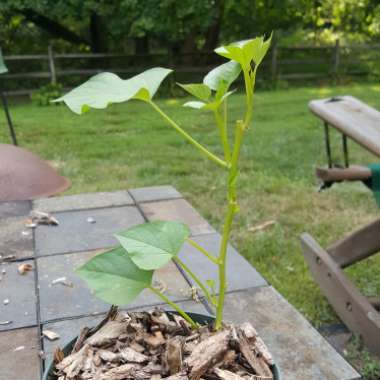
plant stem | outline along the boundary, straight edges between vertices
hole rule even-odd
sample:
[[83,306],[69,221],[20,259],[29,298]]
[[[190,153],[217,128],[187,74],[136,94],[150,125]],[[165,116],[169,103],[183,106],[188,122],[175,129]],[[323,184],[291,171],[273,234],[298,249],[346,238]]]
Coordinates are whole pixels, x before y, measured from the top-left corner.
[[211,261],[215,264],[219,264],[218,258],[211,254],[205,249],[194,241],[188,237],[187,242],[195,248],[204,255]]
[[228,163],[224,161],[209,151],[209,150],[199,143],[185,131],[173,120],[165,113],[153,102],[149,100],[149,103],[167,122],[178,132],[194,146],[200,151],[208,158],[212,161],[218,164],[224,168],[228,168],[229,167]]
[[198,327],[196,323],[192,320],[188,314],[184,311],[176,304],[173,302],[161,292],[152,286],[147,287],[156,295],[178,312],[186,321],[190,323],[190,324],[194,329]]
[[219,293],[217,305],[215,329],[219,329],[221,327],[223,316],[223,312],[226,288],[226,263],[228,242],[234,215],[238,210],[236,195],[236,183],[238,172],[238,162],[242,140],[245,129],[245,124],[241,121],[237,121],[236,126],[234,148],[231,161],[231,166],[228,178],[228,206],[225,218],[219,256]]
[[[246,93],[246,102],[247,104],[246,109],[246,113],[244,121],[245,127],[248,128],[249,126],[250,121],[252,117],[253,107],[252,108],[253,94],[253,88],[254,82],[253,84],[249,73],[245,70],[243,70],[245,83]],[[253,72],[253,76],[255,79],[256,72],[256,67]]]
[[226,121],[224,116],[222,116],[219,109],[215,109],[214,112],[215,120],[220,132],[220,136],[222,143],[224,152],[225,160],[226,162],[230,162],[231,157],[230,156],[230,149],[228,139],[226,124]]
[[195,282],[200,288],[203,292],[207,299],[211,304],[215,306],[216,304],[215,300],[214,300],[206,286],[205,286],[202,282],[191,270],[185,263],[176,256],[172,258],[174,259],[173,260],[181,266]]

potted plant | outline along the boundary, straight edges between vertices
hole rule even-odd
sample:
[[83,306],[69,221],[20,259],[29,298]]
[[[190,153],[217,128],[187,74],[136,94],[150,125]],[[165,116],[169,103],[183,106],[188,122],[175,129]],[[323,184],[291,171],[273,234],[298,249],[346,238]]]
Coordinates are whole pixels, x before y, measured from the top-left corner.
[[[183,106],[210,111],[214,116],[224,154],[221,159],[192,137],[154,102],[153,98],[161,83],[172,70],[163,68],[152,68],[125,81],[111,73],[98,74],[56,101],[64,101],[71,110],[80,114],[92,108],[106,108],[109,104],[123,102],[133,99],[147,103],[173,128],[205,157],[227,173],[226,194],[226,210],[221,243],[218,257],[191,240],[188,226],[178,222],[160,221],[142,224],[115,235],[121,246],[95,256],[77,270],[78,275],[85,280],[96,296],[113,305],[126,305],[135,299],[141,291],[147,288],[168,304],[176,313],[169,315],[164,312],[118,314],[112,309],[103,324],[90,333],[80,334],[69,356],[63,359],[63,353],[58,351],[55,355],[58,378],[62,380],[92,378],[83,368],[91,367],[92,360],[105,364],[109,372],[101,372],[99,379],[155,378],[182,379],[246,379],[280,379],[279,374],[264,344],[251,325],[235,326],[223,323],[223,309],[227,284],[226,273],[227,247],[234,217],[239,210],[237,192],[237,183],[239,171],[239,156],[244,137],[252,121],[254,90],[257,70],[270,46],[270,38],[257,37],[216,48],[216,53],[229,60],[209,72],[200,84],[178,84],[197,99],[187,102]],[[207,326],[203,326],[210,318],[188,313],[173,302],[159,289],[152,284],[153,273],[171,260],[175,261],[194,281],[210,304],[215,307],[215,317]],[[186,240],[217,267],[219,275],[218,291],[214,293],[214,284],[202,282],[176,255]],[[227,136],[227,99],[235,92],[229,88],[242,72],[244,80],[246,99],[246,109],[243,118],[235,122],[233,143]],[[123,322],[125,326],[113,336],[113,343],[106,339],[105,349],[93,342],[103,339],[118,324],[119,328]],[[161,368],[158,374],[152,369],[155,365]],[[161,341],[156,348],[151,339]],[[50,366],[47,371],[53,373],[54,367]],[[151,336],[150,342],[142,337]]]

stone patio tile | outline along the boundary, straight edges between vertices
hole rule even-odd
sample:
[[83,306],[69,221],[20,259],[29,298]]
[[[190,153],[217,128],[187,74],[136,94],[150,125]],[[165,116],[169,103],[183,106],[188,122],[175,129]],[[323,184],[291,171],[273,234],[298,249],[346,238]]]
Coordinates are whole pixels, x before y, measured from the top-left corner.
[[33,248],[33,230],[25,227],[26,217],[18,216],[16,217],[0,218],[0,253],[2,256],[6,256],[10,255],[15,256],[14,259],[22,259],[31,257],[34,255]]
[[[43,255],[90,250],[115,246],[117,242],[113,235],[115,233],[133,226],[145,222],[137,207],[128,206],[104,209],[98,209],[56,213],[53,214],[59,222],[59,226],[38,226],[35,231],[35,243],[37,255]],[[90,223],[87,218],[92,218],[96,223]]]
[[[228,252],[227,277],[228,281],[228,290],[230,291],[243,289],[252,287],[263,286],[267,284],[265,280],[247,260],[240,255],[231,245],[229,245]],[[188,243],[185,243],[179,254],[179,258],[195,273],[204,281],[211,279],[215,281],[217,289],[219,283],[218,278],[217,266],[208,259],[200,252]],[[217,256],[221,239],[221,235],[217,233],[212,234],[196,236],[192,239],[201,246],[211,253]]]
[[211,233],[215,231],[203,217],[184,199],[177,199],[164,201],[142,203],[140,206],[147,219],[151,221],[156,220],[167,220],[183,222],[189,226],[193,236],[198,235]]
[[129,191],[137,203],[143,202],[173,199],[178,198],[182,198],[182,196],[174,187],[167,185],[162,186],[158,186],[130,189]]
[[[40,367],[40,360],[38,354],[40,350],[38,333],[37,328],[26,328],[3,332],[0,332],[0,380],[41,380]],[[24,349],[15,350],[16,348],[24,346]]]
[[[46,363],[50,362],[54,348],[58,346],[62,348],[63,347],[77,336],[81,329],[85,327],[92,327],[97,325],[101,321],[105,314],[100,315],[78,318],[64,320],[45,324],[42,328],[57,332],[61,338],[55,341],[50,341],[44,337],[43,343],[46,356]],[[178,304],[184,311],[208,315],[208,313],[202,304],[191,301],[178,302]],[[133,310],[152,310],[154,307],[142,307]],[[170,308],[165,305],[159,305],[166,310],[170,310]]]
[[270,286],[229,293],[226,298],[225,319],[236,323],[251,322],[264,340],[281,370],[283,379],[292,380],[316,379],[321,380],[349,380],[361,377],[306,320],[303,316],[276,291]]
[[[0,266],[0,271],[5,270],[6,274],[0,273],[2,279],[0,285],[0,322],[11,321],[13,323],[5,325],[0,325],[0,331],[29,326],[36,325],[36,308],[35,281],[34,271],[30,271],[24,275],[20,275],[17,270],[19,263],[6,263],[1,265]],[[33,261],[24,261],[24,263],[30,263],[34,266]],[[10,300],[7,305],[4,304],[4,300]]]
[[52,212],[57,212],[70,210],[71,211],[76,210],[111,207],[118,206],[132,205],[134,204],[133,200],[127,191],[128,190],[120,190],[122,191],[108,192],[88,193],[82,194],[48,198],[44,198],[33,201],[33,208],[42,211],[51,213]]
[[22,201],[18,202],[0,202],[0,219],[10,217],[23,216],[27,216],[29,213],[31,209],[31,202],[29,201]]
[[[42,257],[37,260],[39,277],[40,293],[41,320],[45,322],[51,320],[88,315],[95,313],[102,313],[109,309],[109,305],[92,295],[85,282],[80,279],[74,272],[74,269],[78,267],[99,251],[92,251],[88,252],[84,252],[53,256]],[[174,300],[183,300],[190,297],[190,290],[186,281],[173,263],[170,263],[158,271],[155,280],[160,282],[166,289],[165,294]],[[161,303],[162,301],[149,290],[145,290],[140,295],[128,308]],[[51,285],[52,281],[63,276],[75,286],[71,287],[65,286],[61,284]]]

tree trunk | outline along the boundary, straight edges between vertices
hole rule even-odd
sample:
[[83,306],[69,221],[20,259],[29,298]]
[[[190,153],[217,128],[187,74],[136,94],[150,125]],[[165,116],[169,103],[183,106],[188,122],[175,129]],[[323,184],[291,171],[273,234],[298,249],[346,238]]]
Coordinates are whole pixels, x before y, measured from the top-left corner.
[[145,37],[138,37],[134,38],[135,48],[135,54],[140,55],[144,55],[149,54],[149,41],[147,36],[143,36]]
[[91,51],[95,53],[108,52],[108,42],[106,32],[106,28],[105,23],[103,18],[97,14],[93,12],[90,17],[90,41]]
[[[214,20],[210,25],[205,35],[205,43],[202,49],[203,52],[211,52],[216,48],[219,41],[219,37],[223,18],[224,12],[224,0],[219,0],[216,4],[217,10],[217,14]],[[206,56],[206,64],[208,60]]]

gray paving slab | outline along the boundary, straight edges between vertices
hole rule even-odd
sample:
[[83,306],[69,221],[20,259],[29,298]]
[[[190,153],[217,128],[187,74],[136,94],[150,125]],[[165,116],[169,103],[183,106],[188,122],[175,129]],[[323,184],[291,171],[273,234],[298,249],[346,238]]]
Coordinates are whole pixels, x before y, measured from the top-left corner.
[[[0,266],[0,275],[2,279],[0,283],[0,322],[11,321],[13,322],[9,324],[0,324],[0,331],[29,326],[36,325],[36,305],[35,282],[34,272],[31,271],[21,276],[17,271],[19,263],[5,263]],[[28,263],[34,266],[33,261],[25,261],[22,263]]]
[[18,202],[0,202],[0,219],[9,217],[22,216],[27,216],[29,213],[31,209],[31,202],[29,201],[22,201]]
[[[132,206],[123,206],[104,209],[85,210],[68,212],[53,213],[59,222],[59,226],[38,226],[35,231],[35,246],[37,255],[45,255],[103,248],[115,246],[117,242],[113,235],[120,231],[144,222],[143,217],[136,207]],[[90,219],[94,223],[89,223]]]
[[89,193],[74,195],[38,199],[33,201],[33,208],[37,210],[48,212],[57,212],[70,210],[71,211],[76,210],[111,207],[130,205],[134,205],[134,202],[127,190],[119,190],[121,191],[107,192]]
[[[227,278],[229,291],[238,290],[247,288],[268,285],[265,280],[247,260],[240,255],[230,244],[228,248],[227,265]],[[179,257],[198,277],[204,281],[209,280],[214,280],[217,288],[219,283],[218,278],[217,266],[208,259],[200,252],[188,243],[185,243],[180,252]],[[195,236],[191,239],[197,243],[208,251],[216,256],[218,254],[221,238],[220,234],[216,233],[212,234]],[[192,279],[188,279],[193,283]]]
[[225,319],[236,323],[251,322],[264,340],[281,370],[283,378],[287,380],[303,380],[307,379],[330,380],[348,380],[360,378],[360,376],[309,323],[305,318],[276,291],[272,287],[255,288],[228,294],[226,298]]
[[3,332],[0,332],[0,380],[41,380],[40,367],[40,361],[39,356],[40,346],[37,328],[24,328],[26,329],[21,329]]
[[0,218],[0,255],[5,256],[14,256],[14,260],[28,258],[34,256],[33,237],[33,230],[25,227],[26,216],[19,216],[15,217]]
[[143,213],[149,221],[158,220],[167,220],[183,222],[189,226],[193,236],[215,232],[215,231],[205,219],[184,199],[176,199],[172,200],[142,203],[140,206]]
[[[101,313],[109,309],[109,305],[92,295],[85,282],[80,279],[74,272],[74,270],[100,251],[91,251],[87,252],[73,253],[62,255],[42,257],[37,260],[40,290],[40,298],[41,320],[45,322],[59,318],[73,317],[97,313]],[[174,300],[183,300],[190,297],[190,289],[184,278],[173,263],[169,264],[157,271],[154,280],[165,288],[165,294]],[[154,304],[163,302],[148,290],[144,290],[140,295],[132,304],[128,305],[129,308],[136,307],[143,305]],[[52,281],[63,276],[66,276],[67,281],[72,283],[73,287],[64,286],[60,284],[52,285]]]
[[[43,340],[44,350],[46,357],[46,363],[50,362],[52,358],[52,354],[54,351],[55,347],[63,347],[77,336],[81,329],[85,327],[92,327],[97,325],[101,321],[105,314],[100,315],[70,319],[44,324],[43,329],[47,329],[55,332],[59,334],[60,338],[54,341],[50,341],[45,338]],[[202,304],[191,301],[178,302],[178,304],[184,311],[208,315],[209,315],[207,311]],[[152,310],[154,307],[140,307],[133,310]],[[171,308],[163,304],[158,306],[166,310],[171,310]]]
[[182,195],[173,187],[169,185],[165,185],[161,186],[145,187],[140,188],[130,189],[129,191],[137,203],[143,202],[172,199],[182,198]]

